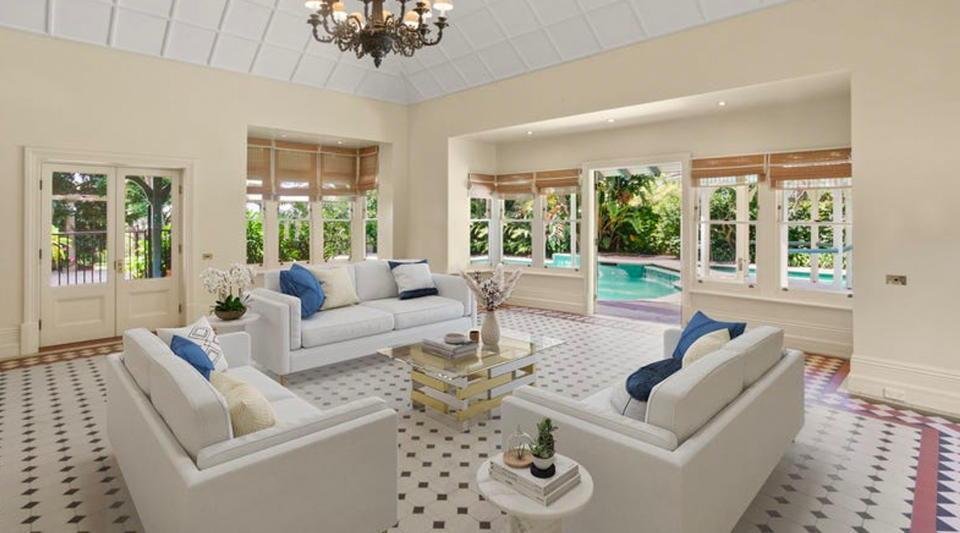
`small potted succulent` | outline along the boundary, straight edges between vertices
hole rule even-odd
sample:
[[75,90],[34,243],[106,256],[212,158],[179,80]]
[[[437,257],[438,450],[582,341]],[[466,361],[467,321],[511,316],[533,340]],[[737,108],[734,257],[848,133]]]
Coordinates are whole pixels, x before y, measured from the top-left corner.
[[531,472],[534,476],[542,478],[552,477],[555,473],[555,441],[553,433],[556,429],[550,418],[543,418],[538,424],[538,434],[535,443],[532,445],[531,450],[533,457],[533,463],[531,466]]
[[202,272],[201,277],[202,284],[206,290],[217,298],[213,308],[214,314],[222,320],[226,321],[239,319],[245,314],[248,297],[247,291],[254,285],[254,273],[252,268],[246,265],[233,264],[226,270],[208,268]]

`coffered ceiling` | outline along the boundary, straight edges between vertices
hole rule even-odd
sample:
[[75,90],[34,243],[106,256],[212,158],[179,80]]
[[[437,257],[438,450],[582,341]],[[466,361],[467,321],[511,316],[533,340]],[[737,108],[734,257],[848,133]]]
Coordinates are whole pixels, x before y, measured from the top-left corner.
[[[0,25],[103,46],[399,103],[415,103],[467,89],[777,4],[788,0],[455,0],[446,35],[440,45],[419,51],[414,58],[388,57],[378,70],[369,58],[361,60],[338,51],[334,45],[311,41],[302,0],[0,0]],[[361,0],[343,0],[349,11],[360,10]]]

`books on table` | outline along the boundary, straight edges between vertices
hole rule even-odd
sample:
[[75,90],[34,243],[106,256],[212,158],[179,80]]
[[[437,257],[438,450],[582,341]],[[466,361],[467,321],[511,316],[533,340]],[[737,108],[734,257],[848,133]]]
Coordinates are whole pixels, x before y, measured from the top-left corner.
[[445,342],[443,338],[437,338],[435,339],[425,339],[421,342],[421,346],[424,351],[428,353],[448,358],[456,359],[469,356],[476,355],[478,345],[477,341],[464,344],[452,344]]
[[570,458],[557,454],[555,462],[556,472],[554,476],[544,479],[533,476],[528,468],[511,468],[504,463],[501,453],[490,459],[490,474],[491,478],[512,488],[523,495],[536,501],[543,505],[548,506],[575,487],[580,483],[579,465]]

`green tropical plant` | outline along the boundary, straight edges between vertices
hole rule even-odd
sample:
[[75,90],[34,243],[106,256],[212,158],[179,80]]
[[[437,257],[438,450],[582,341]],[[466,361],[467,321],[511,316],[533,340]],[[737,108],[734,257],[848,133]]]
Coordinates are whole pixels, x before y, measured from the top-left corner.
[[543,459],[548,459],[554,456],[555,450],[555,441],[553,433],[557,428],[553,424],[551,418],[543,418],[538,424],[538,435],[536,441],[531,447],[531,453],[536,457]]

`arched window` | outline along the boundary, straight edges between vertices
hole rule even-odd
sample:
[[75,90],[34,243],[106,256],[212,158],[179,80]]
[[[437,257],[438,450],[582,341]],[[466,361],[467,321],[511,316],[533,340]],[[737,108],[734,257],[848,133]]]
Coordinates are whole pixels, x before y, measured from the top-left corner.
[[749,176],[742,179],[730,179],[730,185],[704,186],[699,188],[697,209],[698,215],[698,253],[697,274],[699,279],[710,279],[754,283],[756,279],[756,243],[758,212],[756,176]]

